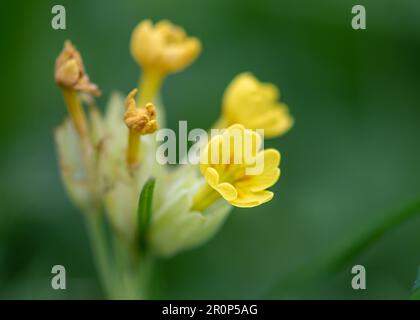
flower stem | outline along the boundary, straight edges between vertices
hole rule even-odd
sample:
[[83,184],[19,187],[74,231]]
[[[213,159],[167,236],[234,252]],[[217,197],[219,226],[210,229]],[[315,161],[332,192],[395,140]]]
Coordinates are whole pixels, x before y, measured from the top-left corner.
[[140,135],[132,130],[129,131],[128,144],[126,158],[128,166],[133,167],[137,165],[139,162],[139,152],[141,143],[140,139],[141,139]]
[[219,198],[220,198],[220,194],[206,183],[204,183],[204,184],[199,191],[198,191],[193,200],[192,210],[203,212],[204,211]]
[[113,274],[111,266],[106,243],[106,239],[103,228],[102,223],[102,215],[96,214],[96,212],[92,212],[87,214],[87,223],[88,231],[90,238],[96,266],[100,276],[101,283],[107,297],[112,298],[114,295],[114,291]]
[[87,123],[85,114],[76,91],[72,89],[64,88],[62,90],[63,96],[67,106],[71,119],[75,126],[78,133],[81,137],[85,136],[87,132]]
[[155,98],[160,89],[163,78],[162,74],[153,70],[149,70],[145,69],[139,81],[139,94],[137,104],[140,108],[145,106],[147,103],[152,102]]
[[116,276],[117,274],[114,290],[114,298],[121,299],[146,299],[148,296],[152,266],[152,262],[151,257],[140,255],[138,251],[132,247],[128,246],[129,245],[116,235],[113,236],[114,251],[114,255],[116,259]]
[[148,299],[150,296],[150,291],[152,276],[153,269],[155,265],[154,260],[154,259],[151,255],[147,254],[146,255],[142,255],[140,258],[140,267],[141,267],[138,271],[139,295],[144,299]]

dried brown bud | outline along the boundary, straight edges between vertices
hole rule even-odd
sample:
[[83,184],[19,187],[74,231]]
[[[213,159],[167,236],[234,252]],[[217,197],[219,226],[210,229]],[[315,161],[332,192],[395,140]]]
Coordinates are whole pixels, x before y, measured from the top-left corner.
[[59,86],[79,91],[87,92],[98,97],[101,93],[97,85],[90,82],[88,75],[86,74],[82,59],[80,54],[78,50],[73,46],[71,42],[67,40],[62,51],[56,60],[55,67],[55,80]]

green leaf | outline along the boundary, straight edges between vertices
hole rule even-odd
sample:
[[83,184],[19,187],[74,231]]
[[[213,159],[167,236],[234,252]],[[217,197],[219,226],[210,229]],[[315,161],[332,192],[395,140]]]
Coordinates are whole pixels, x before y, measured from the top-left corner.
[[[420,199],[418,199],[406,207],[388,215],[385,215],[383,219],[367,227],[365,231],[361,233],[349,242],[345,242],[336,246],[332,251],[318,257],[311,263],[306,263],[303,267],[298,269],[284,278],[279,280],[265,296],[270,297],[277,296],[287,288],[303,288],[321,281],[335,273],[349,266],[354,259],[368,248],[381,239],[383,235],[393,230],[405,222],[420,214]],[[411,297],[416,296],[420,300],[420,288],[417,288]]]
[[153,195],[155,184],[155,178],[150,178],[145,184],[140,194],[137,212],[138,218],[138,234],[139,248],[142,253],[146,252],[147,247],[146,242],[147,234],[150,223],[152,211],[152,205]]

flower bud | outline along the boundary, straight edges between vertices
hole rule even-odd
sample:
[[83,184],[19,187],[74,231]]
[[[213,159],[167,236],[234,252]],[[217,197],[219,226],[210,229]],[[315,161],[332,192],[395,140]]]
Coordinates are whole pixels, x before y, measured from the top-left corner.
[[78,50],[73,46],[71,42],[67,40],[62,51],[56,60],[55,67],[55,74],[54,74],[56,83],[63,88],[86,92],[99,97],[101,93],[97,85],[90,82],[88,75],[86,73],[81,56]]
[[183,29],[170,23],[169,21],[160,21],[153,26],[151,20],[146,20],[139,23],[134,30],[131,37],[131,52],[135,60],[145,69],[152,69],[163,74],[179,71],[193,62],[201,52],[201,42],[196,38],[192,37],[188,37]]
[[155,132],[157,129],[156,110],[155,106],[151,103],[146,104],[145,108],[137,108],[136,103],[134,98],[137,92],[137,89],[133,89],[128,95],[126,101],[126,111],[124,115],[124,120],[127,126],[130,130],[135,132],[141,135],[149,134]]

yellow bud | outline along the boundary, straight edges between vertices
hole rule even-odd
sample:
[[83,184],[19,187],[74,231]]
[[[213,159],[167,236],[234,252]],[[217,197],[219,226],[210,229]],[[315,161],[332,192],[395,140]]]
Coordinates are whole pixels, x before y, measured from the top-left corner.
[[81,56],[78,50],[73,46],[71,42],[67,40],[62,51],[56,60],[55,67],[55,80],[58,85],[64,89],[69,89],[86,92],[98,96],[102,94],[96,84],[91,83],[86,73]]
[[164,74],[178,71],[186,67],[194,61],[201,52],[201,42],[196,38],[187,36],[183,28],[174,25],[167,21],[160,21],[153,26],[151,20],[146,20],[139,23],[135,28],[132,33],[130,46],[132,55],[136,61],[146,69],[155,71]]
[[220,127],[228,127],[236,123],[242,124],[249,129],[264,129],[265,137],[272,138],[286,133],[294,124],[294,120],[285,104],[279,101],[280,94],[278,88],[274,85],[270,83],[262,83],[250,73],[242,73],[235,77],[224,92],[222,116],[217,126]]

